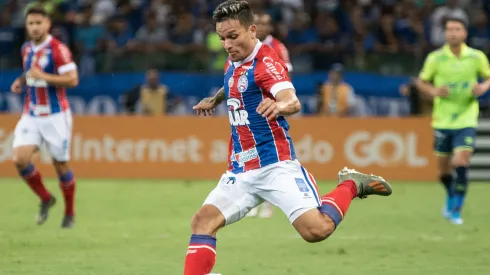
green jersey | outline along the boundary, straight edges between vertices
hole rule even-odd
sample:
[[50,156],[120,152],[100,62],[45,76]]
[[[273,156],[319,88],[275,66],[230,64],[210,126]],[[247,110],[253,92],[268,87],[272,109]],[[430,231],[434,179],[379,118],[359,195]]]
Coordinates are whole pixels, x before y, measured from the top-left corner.
[[429,54],[425,61],[424,66],[419,76],[423,81],[432,81],[435,87],[447,86],[449,89],[449,96],[445,97],[435,97],[434,102],[432,118],[432,127],[438,129],[459,129],[471,127],[476,128],[478,124],[479,105],[477,99],[472,93],[474,85],[478,83],[478,77],[486,78],[490,77],[490,69],[488,60],[484,53],[478,50],[469,47],[463,44],[459,58],[455,56],[447,45]]

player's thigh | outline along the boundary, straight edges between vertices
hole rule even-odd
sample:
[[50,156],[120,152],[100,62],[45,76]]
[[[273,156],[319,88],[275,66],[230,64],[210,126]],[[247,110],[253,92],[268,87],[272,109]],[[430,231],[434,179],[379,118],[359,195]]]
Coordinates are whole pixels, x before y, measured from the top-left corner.
[[465,128],[456,131],[453,140],[453,165],[457,167],[460,166],[469,166],[470,160],[475,147],[476,141],[476,128]]
[[228,225],[238,221],[244,217],[252,209],[264,201],[257,195],[251,192],[250,188],[242,179],[242,174],[235,174],[228,172],[223,174],[217,186],[211,192],[205,200],[203,205],[214,205],[222,214],[225,220],[225,225]]
[[451,155],[447,155],[439,154],[436,156],[438,169],[440,175],[444,175],[451,174],[453,169],[452,162],[452,157]]
[[303,166],[296,161],[285,161],[271,167],[270,170],[265,172],[263,177],[254,179],[257,183],[253,185],[257,194],[261,196],[264,200],[268,201],[277,206],[281,209],[292,223],[300,216],[309,210],[318,208],[321,204],[316,183],[313,178]]
[[41,133],[42,137],[46,144],[52,158],[60,162],[65,162],[70,160],[70,147],[71,143],[72,127],[73,123],[71,113],[67,112],[63,112],[51,116],[42,122],[42,126]]
[[437,156],[450,156],[452,155],[453,147],[452,142],[453,144],[453,134],[454,134],[452,130],[448,130],[436,129],[434,132],[434,150]]
[[14,132],[13,147],[14,149],[23,146],[29,145],[38,147],[42,144],[42,139],[41,134],[39,129],[39,125],[36,120],[37,118],[26,115],[23,115],[16,125]]

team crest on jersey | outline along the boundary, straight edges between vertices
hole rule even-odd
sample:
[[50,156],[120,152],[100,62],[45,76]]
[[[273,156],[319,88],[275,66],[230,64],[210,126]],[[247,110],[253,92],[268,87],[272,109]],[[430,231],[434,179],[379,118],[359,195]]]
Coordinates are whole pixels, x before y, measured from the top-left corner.
[[241,75],[238,81],[237,88],[240,93],[241,93],[245,92],[248,87],[248,79],[247,74]]
[[37,63],[38,63],[39,67],[44,69],[48,64],[48,59],[46,55],[42,55],[39,59]]
[[228,87],[231,88],[233,86],[234,82],[234,78],[235,77],[231,76],[228,81]]

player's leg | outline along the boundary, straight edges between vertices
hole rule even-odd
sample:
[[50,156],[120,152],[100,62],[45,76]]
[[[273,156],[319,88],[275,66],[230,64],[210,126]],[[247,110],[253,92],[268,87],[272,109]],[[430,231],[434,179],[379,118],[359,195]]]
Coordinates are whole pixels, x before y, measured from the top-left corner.
[[358,197],[364,197],[373,194],[388,196],[391,192],[391,188],[387,182],[381,178],[376,176],[363,174],[350,170],[342,170],[339,176],[339,185],[331,192],[320,198],[318,192],[314,178],[298,162],[287,162],[283,166],[272,173],[273,177],[269,184],[273,186],[274,190],[270,191],[270,186],[266,189],[260,190],[260,186],[257,186],[259,195],[281,208],[295,228],[304,239],[309,242],[318,242],[323,240],[332,234],[340,222],[344,217],[353,198]]
[[261,204],[259,212],[260,210],[259,217],[262,218],[268,218],[272,217],[273,213],[273,207],[274,207],[270,202],[266,201],[265,201]]
[[217,186],[208,196],[203,205],[194,216],[191,223],[192,234],[190,240],[185,261],[184,275],[203,275],[211,272],[216,260],[216,235],[218,230],[243,218],[247,213],[251,209],[259,205],[262,201],[260,197],[250,192],[248,185],[241,180],[239,175],[235,175],[231,173],[226,173],[221,178]]
[[453,203],[454,195],[453,167],[451,162],[452,154],[452,149],[453,131],[449,130],[435,130],[434,149],[436,154],[439,177],[441,183],[444,187],[446,191],[446,204],[443,209],[443,215],[446,219],[450,217]]
[[462,224],[461,212],[468,189],[468,169],[470,165],[470,161],[475,144],[476,134],[476,128],[466,128],[457,131],[454,137],[453,142],[454,151],[452,163],[455,168],[456,174],[454,189],[454,198],[452,207],[451,222],[454,224]]
[[48,150],[50,153],[53,160],[53,164],[59,179],[59,185],[63,195],[65,204],[65,211],[61,226],[64,228],[71,228],[74,224],[74,220],[75,212],[74,208],[75,198],[75,180],[74,175],[68,164],[70,157],[70,148],[72,128],[72,116],[68,113],[59,113],[47,118],[42,124],[41,134],[47,145]]
[[13,157],[12,159],[20,175],[34,192],[41,199],[40,209],[37,218],[37,224],[41,225],[47,220],[49,209],[54,205],[56,201],[46,188],[44,184],[40,173],[31,161],[34,153],[37,152],[42,140],[35,118],[27,116],[22,116],[17,125],[14,132],[13,151]]

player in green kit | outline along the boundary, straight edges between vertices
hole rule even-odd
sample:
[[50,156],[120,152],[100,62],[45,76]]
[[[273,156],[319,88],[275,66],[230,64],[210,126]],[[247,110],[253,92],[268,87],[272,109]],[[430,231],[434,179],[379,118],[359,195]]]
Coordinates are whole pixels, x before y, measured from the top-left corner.
[[[437,154],[440,179],[447,192],[447,200],[443,215],[454,224],[462,224],[461,211],[468,188],[468,168],[470,164],[470,159],[475,145],[476,131],[478,123],[479,104],[477,98],[485,93],[490,87],[490,71],[488,59],[481,51],[468,47],[464,42],[467,36],[467,31],[465,23],[458,19],[447,19],[445,26],[446,44],[441,48],[429,54],[417,82],[418,89],[432,96],[434,100],[432,123],[435,133],[435,150]],[[483,79],[483,83],[478,83],[479,76]]]

